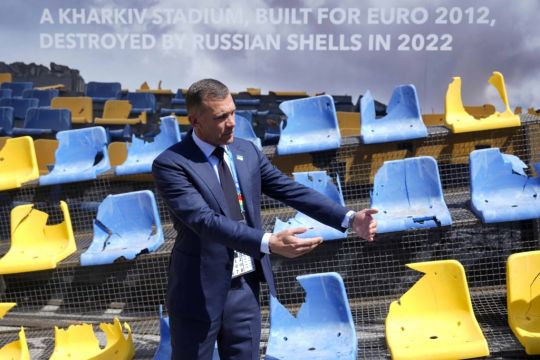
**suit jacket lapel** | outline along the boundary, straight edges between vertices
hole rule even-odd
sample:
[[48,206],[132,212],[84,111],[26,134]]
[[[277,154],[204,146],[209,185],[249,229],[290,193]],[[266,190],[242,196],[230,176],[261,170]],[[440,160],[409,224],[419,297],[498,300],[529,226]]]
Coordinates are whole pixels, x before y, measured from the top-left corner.
[[187,142],[187,146],[191,147],[189,153],[192,154],[190,160],[190,165],[198,175],[202,178],[203,182],[208,188],[214,197],[221,210],[228,216],[230,216],[229,211],[226,205],[226,201],[218,179],[210,163],[204,154],[194,142],[190,132],[187,137],[183,141]]
[[253,205],[251,200],[252,192],[252,188],[250,176],[248,166],[248,162],[245,154],[232,143],[229,147],[232,153],[233,159],[241,189],[244,200],[244,204],[250,224],[252,225],[254,224],[252,216],[253,212]]

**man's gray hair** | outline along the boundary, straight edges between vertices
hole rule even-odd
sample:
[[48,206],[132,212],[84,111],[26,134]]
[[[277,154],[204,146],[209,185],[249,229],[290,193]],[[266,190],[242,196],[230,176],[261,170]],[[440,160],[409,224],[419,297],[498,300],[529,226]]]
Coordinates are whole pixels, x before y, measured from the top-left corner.
[[205,99],[209,99],[222,100],[226,98],[229,94],[229,90],[226,85],[217,80],[213,79],[202,79],[192,84],[189,88],[186,95],[186,106],[188,113],[192,113],[197,110]]

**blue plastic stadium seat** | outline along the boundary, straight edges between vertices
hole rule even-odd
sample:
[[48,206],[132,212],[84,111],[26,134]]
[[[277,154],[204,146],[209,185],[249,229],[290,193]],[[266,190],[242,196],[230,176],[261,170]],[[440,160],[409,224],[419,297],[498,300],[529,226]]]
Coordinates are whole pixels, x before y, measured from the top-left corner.
[[174,114],[177,116],[187,116],[188,112],[187,113],[187,109],[183,108],[161,108],[160,113],[161,115],[166,116],[173,114]]
[[55,162],[52,169],[47,175],[42,175],[39,179],[40,185],[48,185],[66,183],[95,179],[100,174],[111,168],[107,149],[107,135],[103,127],[91,127],[79,129],[63,131],[57,132],[56,137],[59,143],[55,155]]
[[181,140],[180,132],[178,124],[174,116],[161,118],[160,131],[154,138],[149,141],[144,140],[132,135],[131,139],[131,143],[127,143],[127,158],[125,162],[120,165],[116,166],[115,171],[116,175],[125,175],[151,172],[151,167],[154,160],[159,154],[169,147],[175,144]]
[[270,302],[270,321],[271,325],[265,360],[283,360],[287,359],[304,360],[355,360],[357,352],[357,335],[343,281],[339,273],[325,273],[297,276],[298,280],[306,292],[306,298],[297,314],[296,318],[272,296]]
[[414,85],[401,85],[394,89],[390,102],[387,108],[387,116],[377,119],[375,109],[375,101],[370,91],[367,91],[361,99],[361,139],[363,143],[368,144],[407,140],[427,137],[427,129],[422,120],[418,98]]
[[247,99],[238,98],[234,99],[234,101],[237,106],[248,107],[257,107],[259,104],[260,106],[260,99]]
[[71,129],[71,112],[66,109],[33,108],[30,108],[27,113],[24,123],[23,128],[13,128],[13,135],[25,135],[36,136],[48,134],[52,134],[57,132]]
[[185,105],[185,99],[183,95],[183,93],[181,89],[178,89],[175,95],[171,100],[171,104],[176,105]]
[[5,89],[11,89],[12,91],[12,97],[18,97],[18,98],[22,97],[24,90],[31,89],[32,89],[33,86],[33,82],[3,82],[0,86],[0,88]]
[[128,92],[126,95],[126,99],[132,104],[131,114],[138,115],[145,111],[148,115],[156,113],[156,102],[155,95],[151,93],[145,92]]
[[86,86],[85,95],[91,97],[94,102],[105,102],[110,99],[116,99],[119,97],[121,90],[121,84],[117,82],[89,82]]
[[[164,317],[162,311],[162,306],[160,306],[160,342],[156,351],[154,355],[153,360],[171,360],[172,352],[170,330],[169,321],[169,317]],[[211,360],[220,360],[220,358],[217,349],[217,343],[215,344],[213,356]]]
[[371,197],[371,207],[378,209],[379,213],[374,216],[377,221],[377,233],[383,233],[452,225],[452,219],[443,197],[437,162],[431,157],[425,156],[392,161],[386,161],[376,173],[374,181],[374,187]]
[[[470,155],[470,171],[471,203],[473,212],[485,223],[491,223],[509,221],[515,221],[536,218],[540,218],[540,200],[538,196],[540,192],[540,177],[528,177],[524,170],[528,166],[514,155],[502,154],[498,148],[474,150]],[[540,163],[535,163],[534,167],[537,173],[540,174]]]
[[36,89],[29,89],[23,91],[22,98],[36,98],[39,102],[38,107],[50,107],[52,99],[59,96],[59,90],[55,89],[40,90]]
[[287,117],[287,120],[281,122],[281,133],[279,141],[277,145],[277,155],[283,155],[321,151],[339,148],[341,143],[340,133],[334,103],[332,97],[328,95],[319,96],[292,100],[282,102],[279,107]]
[[11,136],[12,134],[13,125],[14,117],[14,111],[13,107],[3,106],[1,107],[0,108],[0,136]]
[[262,146],[261,141],[256,135],[253,129],[252,122],[252,112],[238,111],[235,114],[235,121],[234,136],[240,138],[247,140],[253,143],[260,150],[262,150]]
[[10,89],[0,89],[0,99],[5,98],[11,98],[12,96],[12,90]]
[[[298,212],[294,217],[285,222],[276,218],[274,229],[274,233],[291,228],[304,227],[309,228],[306,232],[297,236],[302,238],[321,237],[326,241],[346,238],[346,231],[342,232],[319,222],[300,212]],[[341,205],[345,205],[338,175],[336,179],[337,187],[332,183],[331,178],[327,175],[326,171],[317,171],[313,172],[305,172],[293,173],[295,180],[301,184],[318,191]]]
[[164,237],[154,194],[148,190],[139,191],[114,195],[108,195],[99,206],[97,216],[94,222],[94,236],[90,247],[80,257],[81,266],[109,264],[122,257],[128,260],[132,260],[143,251],[154,252],[164,241]]
[[0,107],[8,106],[9,107],[13,107],[14,111],[14,119],[24,120],[26,116],[27,110],[30,108],[38,107],[39,103],[39,100],[34,98],[4,98],[0,100]]

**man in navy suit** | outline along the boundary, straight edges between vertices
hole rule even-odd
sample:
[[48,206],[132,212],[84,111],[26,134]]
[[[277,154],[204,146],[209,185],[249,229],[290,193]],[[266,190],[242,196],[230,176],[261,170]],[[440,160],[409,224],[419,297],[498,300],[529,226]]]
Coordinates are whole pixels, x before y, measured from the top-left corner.
[[298,184],[277,170],[251,142],[233,137],[235,122],[235,105],[227,87],[217,80],[205,79],[191,85],[187,92],[186,101],[189,119],[193,129],[185,138],[162,153],[153,163],[153,173],[158,190],[168,205],[178,235],[170,257],[167,301],[174,359],[211,359],[216,341],[221,359],[258,360],[261,325],[259,298],[259,280],[267,281],[271,293],[276,295],[269,255],[273,253],[292,258],[310,252],[322,242],[321,238],[300,238],[296,236],[306,231],[303,227],[272,234],[262,231],[260,207],[262,193],[281,201],[321,222],[340,230],[350,227],[362,238],[372,241],[376,230],[376,224],[372,216],[377,210],[369,209],[356,212],[343,207],[316,191]]

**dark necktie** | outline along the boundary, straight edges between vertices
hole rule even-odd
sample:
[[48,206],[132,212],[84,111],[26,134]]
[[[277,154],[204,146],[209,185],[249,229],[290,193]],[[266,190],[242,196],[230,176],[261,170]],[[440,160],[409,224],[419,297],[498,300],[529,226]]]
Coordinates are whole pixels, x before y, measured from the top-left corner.
[[243,215],[242,215],[239,203],[237,190],[230,171],[228,166],[224,159],[224,152],[225,152],[223,147],[217,146],[213,152],[213,155],[219,159],[218,166],[218,172],[221,184],[221,187],[225,197],[225,199],[233,220],[237,220],[238,221],[243,220]]

